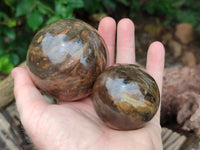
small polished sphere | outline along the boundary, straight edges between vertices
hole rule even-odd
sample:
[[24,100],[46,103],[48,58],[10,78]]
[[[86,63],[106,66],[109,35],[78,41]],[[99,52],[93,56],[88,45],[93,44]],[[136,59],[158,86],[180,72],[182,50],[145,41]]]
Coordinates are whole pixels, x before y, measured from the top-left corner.
[[107,64],[107,49],[105,43],[101,37],[100,37],[95,28],[80,20],[74,19],[64,19],[50,24],[40,30],[34,37],[29,47],[27,55],[27,62],[28,70],[30,74],[35,85],[44,92],[60,101],[72,101],[80,99],[87,96],[91,93],[94,82],[97,77],[105,68]]
[[116,129],[122,130],[126,130],[137,129],[143,127],[145,123],[152,119],[158,109],[160,101],[160,96],[158,87],[154,79],[148,74],[140,69],[138,66],[130,64],[131,65],[120,65],[112,66],[108,68],[103,72],[100,75],[95,82],[93,89],[93,93],[92,97],[94,106],[97,113],[100,118],[110,127]]

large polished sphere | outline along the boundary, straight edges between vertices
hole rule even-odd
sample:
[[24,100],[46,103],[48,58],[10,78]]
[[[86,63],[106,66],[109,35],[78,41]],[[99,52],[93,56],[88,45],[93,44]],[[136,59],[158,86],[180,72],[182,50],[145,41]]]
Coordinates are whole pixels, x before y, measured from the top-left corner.
[[107,51],[105,43],[94,28],[86,23],[80,20],[74,19],[64,19],[50,24],[40,30],[34,37],[29,47],[27,57],[27,67],[32,79],[36,86],[44,92],[51,96],[55,97],[59,101],[71,101],[80,99],[87,96],[91,93],[93,84],[95,80],[99,75],[105,68],[107,64]]
[[160,96],[158,87],[154,79],[150,75],[143,71],[137,66],[129,64],[131,65],[122,65],[112,66],[108,68],[102,73],[100,75],[95,82],[93,89],[93,94],[92,96],[95,109],[99,117],[110,127],[116,129],[122,130],[126,130],[137,129],[142,127],[150,120],[151,120],[156,113],[158,109],[160,101]]

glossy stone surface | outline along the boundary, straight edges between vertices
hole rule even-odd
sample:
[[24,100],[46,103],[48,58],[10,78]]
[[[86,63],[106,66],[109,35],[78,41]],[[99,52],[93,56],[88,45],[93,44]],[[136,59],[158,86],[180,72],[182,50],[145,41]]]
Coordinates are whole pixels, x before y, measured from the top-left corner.
[[160,101],[160,96],[158,87],[154,79],[150,75],[143,71],[139,69],[139,67],[135,65],[119,65],[115,66],[108,67],[103,73],[102,72],[95,82],[93,89],[93,93],[92,97],[94,106],[97,113],[100,118],[110,127],[116,129],[123,130],[127,130],[140,128],[145,125],[145,123],[152,119],[158,109]]
[[50,24],[40,30],[34,37],[29,47],[27,57],[27,63],[28,69],[33,80],[37,87],[46,93],[54,97],[60,101],[71,101],[80,99],[87,96],[91,93],[94,82],[97,77],[105,68],[107,64],[107,51],[106,46],[103,40],[99,35],[95,29],[91,26],[82,21],[75,19],[64,19]]

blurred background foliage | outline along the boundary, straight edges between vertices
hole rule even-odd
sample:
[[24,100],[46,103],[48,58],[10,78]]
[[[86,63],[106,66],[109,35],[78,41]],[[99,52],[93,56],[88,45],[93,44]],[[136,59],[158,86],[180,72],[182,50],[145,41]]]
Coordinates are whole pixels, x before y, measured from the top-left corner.
[[178,23],[185,22],[192,24],[195,28],[198,34],[200,35],[200,24],[199,26],[200,18],[200,0],[149,0],[82,0],[16,0],[1,0],[0,3],[0,73],[8,74],[12,69],[16,65],[25,60],[28,47],[34,34],[42,27],[52,22],[62,18],[78,18],[84,20],[88,22],[90,16],[103,13],[107,15],[111,16],[118,20],[123,17],[128,17],[134,20],[147,17],[152,17],[152,16],[161,18],[163,26],[172,26]]

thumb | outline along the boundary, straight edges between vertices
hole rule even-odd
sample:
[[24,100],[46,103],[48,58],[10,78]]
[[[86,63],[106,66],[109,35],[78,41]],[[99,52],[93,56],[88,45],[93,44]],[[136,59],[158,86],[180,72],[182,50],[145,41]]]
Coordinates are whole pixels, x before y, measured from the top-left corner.
[[31,123],[32,118],[37,118],[40,116],[44,109],[48,104],[43,97],[39,91],[35,86],[32,81],[26,69],[17,67],[18,68],[14,68],[12,72],[12,76],[14,79],[14,93],[16,101],[17,108],[19,112],[22,123],[26,126],[27,122]]

